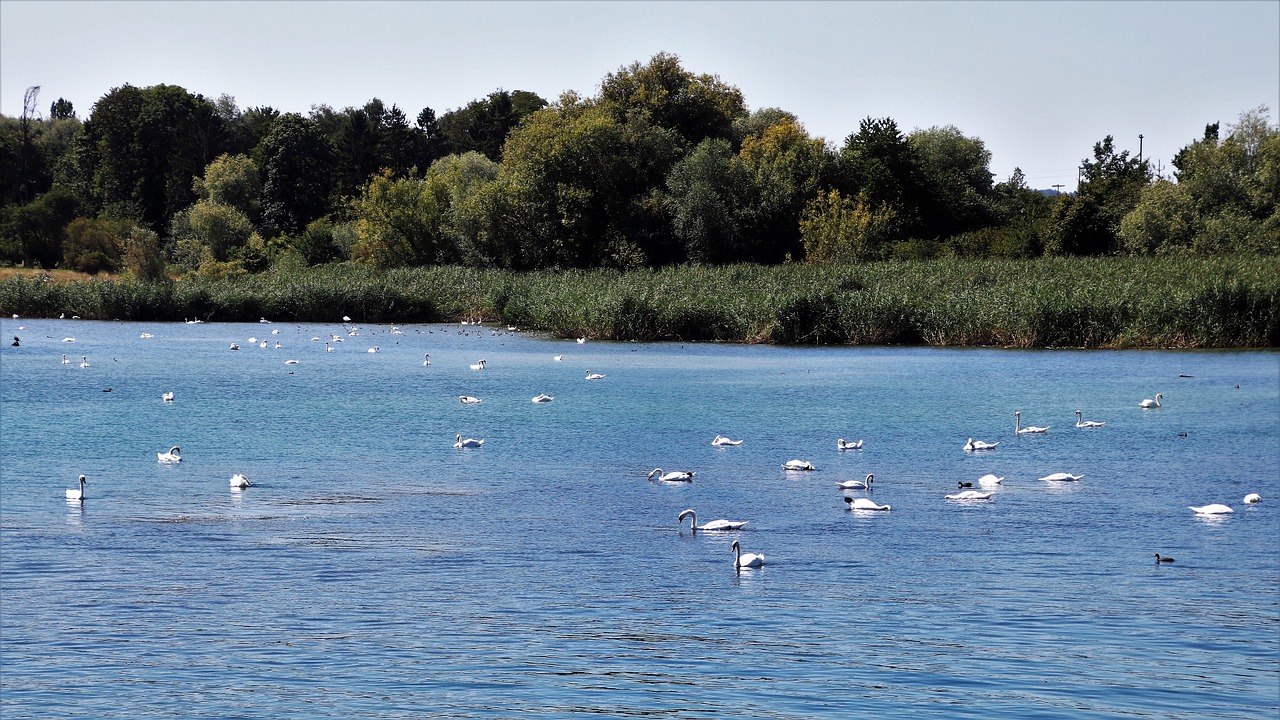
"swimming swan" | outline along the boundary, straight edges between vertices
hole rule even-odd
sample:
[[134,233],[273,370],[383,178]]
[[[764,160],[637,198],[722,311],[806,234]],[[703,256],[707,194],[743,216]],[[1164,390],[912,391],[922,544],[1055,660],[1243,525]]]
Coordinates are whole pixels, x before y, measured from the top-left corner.
[[463,395],[459,396],[460,404],[478,404],[482,401],[477,398],[472,396]]
[[838,487],[845,490],[858,489],[871,489],[871,485],[873,482],[874,474],[867,474],[865,481],[854,480],[850,480],[838,483]]
[[1260,494],[1256,493],[1250,493],[1243,498],[1243,502],[1247,504],[1256,504],[1260,502],[1261,498]]
[[481,447],[484,441],[483,439],[477,440],[470,438],[464,440],[459,433],[453,446],[454,448],[476,448]]
[[993,492],[982,492],[975,490],[965,490],[959,493],[945,496],[945,499],[952,500],[990,500],[994,494]]
[[1100,428],[1104,426],[1106,422],[1084,421],[1082,418],[1082,411],[1076,409],[1075,414],[1077,418],[1076,427],[1085,429],[1092,428]]
[[469,366],[471,370],[475,370],[477,371],[485,369],[487,361],[481,358],[477,363],[471,364]]
[[231,475],[230,482],[230,487],[235,488],[242,488],[249,487],[250,483],[248,479],[245,475],[238,473]]
[[764,554],[742,553],[739,542],[740,541],[734,540],[731,546],[731,551],[735,553],[734,567],[737,569],[745,567],[751,568],[760,567],[764,564]]
[[848,443],[841,437],[837,442],[838,450],[860,450],[863,446],[863,442],[861,439],[852,443]]
[[1001,484],[1004,478],[996,476],[993,474],[987,474],[978,479],[978,484],[982,487],[992,487]]
[[85,485],[88,483],[85,475],[81,474],[79,477],[79,483],[80,487],[78,490],[74,489],[65,489],[65,496],[67,500],[82,501],[85,499]]
[[81,368],[86,368],[90,367],[90,365],[87,360],[87,356],[82,356],[82,362],[80,365]]
[[429,357],[430,359],[429,353],[424,353],[424,357],[423,366],[427,366],[431,365]]
[[175,464],[181,462],[180,449],[178,446],[172,446],[168,452],[157,452],[158,462],[165,464]]
[[588,380],[594,380],[603,379],[606,375],[599,373],[594,373],[587,369],[585,379]]
[[816,470],[816,467],[809,462],[796,459],[788,461],[781,466],[783,470],[792,471],[811,471]]
[[1154,409],[1162,407],[1160,401],[1163,397],[1161,393],[1157,393],[1154,400],[1152,399],[1144,399],[1139,403],[1139,407],[1145,409]]
[[732,440],[727,437],[718,435],[711,441],[711,445],[718,447],[737,446],[742,444],[743,440]]
[[554,401],[554,397],[543,393],[532,398],[530,402],[537,403],[546,403]]
[[695,510],[691,509],[687,509],[678,514],[678,523],[682,524],[684,517],[689,516],[692,518],[691,523],[691,530],[695,535],[698,530],[711,531],[732,531],[739,530],[750,521],[730,521],[723,519],[719,519],[711,521],[701,526],[697,525],[697,518]]
[[970,437],[964,447],[964,450],[969,452],[995,449],[998,446],[999,442],[989,443],[982,441],[975,441]]
[[1221,504],[1210,504],[1198,507],[1192,506],[1188,506],[1194,513],[1202,515],[1212,515],[1229,514],[1234,513],[1234,510],[1228,506]]
[[66,354],[62,354],[62,357],[61,364],[70,364],[71,361],[67,358]]
[[1080,480],[1085,476],[1075,476],[1069,473],[1063,472],[1055,473],[1039,478],[1039,480],[1046,481],[1052,481],[1071,482]]
[[854,511],[862,510],[869,511],[887,511],[891,510],[891,506],[887,504],[880,505],[869,499],[865,498],[851,498],[846,496],[842,499],[849,504],[849,510]]
[[1021,427],[1020,422],[1020,411],[1014,411],[1015,421],[1015,434],[1041,434],[1046,433],[1049,427],[1028,426],[1025,428]]
[[691,482],[697,471],[676,471],[668,472],[664,474],[662,468],[655,468],[646,475],[647,479],[652,479],[656,474],[659,481],[670,482]]
[[163,393],[161,397],[164,402],[174,402],[174,394],[171,390],[167,392]]

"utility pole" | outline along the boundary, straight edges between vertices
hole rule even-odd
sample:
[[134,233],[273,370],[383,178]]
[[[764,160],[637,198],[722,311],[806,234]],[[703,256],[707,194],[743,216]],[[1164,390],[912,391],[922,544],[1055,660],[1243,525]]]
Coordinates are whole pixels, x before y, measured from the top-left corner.
[[1142,149],[1143,145],[1143,134],[1139,133],[1139,140],[1140,142],[1138,160],[1140,164],[1142,161],[1143,151]]
[[1054,188],[1058,195],[1062,195],[1060,189],[1064,186],[1061,184],[1053,184],[1055,185],[1050,186]]

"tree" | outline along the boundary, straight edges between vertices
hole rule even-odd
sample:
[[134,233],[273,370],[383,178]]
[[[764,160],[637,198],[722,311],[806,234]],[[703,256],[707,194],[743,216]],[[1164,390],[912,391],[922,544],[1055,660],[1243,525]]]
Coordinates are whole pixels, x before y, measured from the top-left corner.
[[441,242],[449,247],[451,254],[470,265],[494,265],[507,251],[506,247],[489,242],[489,238],[479,231],[482,226],[474,221],[481,206],[469,204],[470,199],[477,194],[478,189],[494,181],[498,174],[500,166],[479,152],[469,152],[461,155],[449,155],[432,164],[425,177],[428,192],[434,197],[440,224]]
[[134,225],[130,230],[124,245],[123,265],[126,272],[136,280],[145,281],[161,280],[166,277],[166,268],[158,235],[149,229]]
[[947,126],[913,131],[906,139],[918,161],[925,192],[921,231],[927,235],[944,237],[969,231],[990,224],[992,217],[989,201],[992,190],[993,176],[989,169],[991,154],[980,139],[966,137],[957,127]]
[[803,252],[799,223],[801,215],[807,203],[814,198],[827,161],[824,143],[820,138],[810,138],[799,124],[787,117],[767,128],[760,136],[747,136],[732,164],[746,177],[747,193],[743,207],[743,235],[747,242],[743,259],[756,262],[781,262],[789,255],[800,256]]
[[309,223],[327,214],[330,208],[330,196],[335,165],[335,153],[332,145],[321,132],[316,122],[294,114],[288,114],[278,119],[262,143],[262,153],[265,178],[262,193],[262,210],[264,222],[289,235],[295,235]]
[[122,252],[122,244],[116,233],[116,229],[110,221],[84,218],[78,218],[67,225],[63,247],[63,257],[65,265],[78,271],[93,274],[105,271],[114,271],[118,267]]
[[27,267],[53,268],[62,257],[62,242],[65,228],[79,214],[81,207],[78,197],[68,188],[56,186],[26,205],[11,205],[5,209],[3,225],[0,229],[0,235],[9,241],[4,249],[5,259],[11,261],[20,261]]
[[670,217],[675,237],[682,242],[687,259],[699,263],[728,263],[744,259],[745,242],[742,232],[742,202],[746,195],[747,178],[741,164],[734,163],[734,153],[728,140],[708,137],[672,167],[666,181],[667,191],[664,201]]
[[244,155],[234,155],[222,154],[205,168],[204,175],[193,180],[193,190],[199,198],[235,208],[252,222],[259,218],[262,187],[257,166],[250,158]]
[[1128,253],[1145,255],[1170,253],[1178,249],[1189,250],[1203,231],[1203,224],[1197,212],[1187,187],[1164,180],[1159,180],[1143,190],[1136,206],[1122,218],[1117,233],[1121,249]]
[[926,197],[925,181],[920,160],[915,149],[891,118],[875,119],[868,117],[861,121],[859,131],[847,137],[839,156],[836,184],[847,195],[865,194],[872,207],[888,206],[898,218],[900,230],[908,235],[924,230],[922,221]]
[[66,119],[75,117],[73,106],[71,102],[60,97],[51,105],[50,112],[50,119]]
[[373,177],[351,202],[351,214],[356,223],[358,239],[352,250],[352,258],[379,268],[431,264],[452,260],[441,241],[440,206],[424,180],[412,178],[395,178],[388,168]]
[[1121,219],[1136,206],[1143,188],[1149,184],[1151,177],[1148,162],[1130,158],[1128,151],[1116,152],[1112,136],[1108,136],[1094,146],[1094,159],[1082,161],[1082,181],[1075,196],[1064,198],[1054,207],[1046,250],[1055,254],[1082,255],[1098,255],[1114,253],[1119,247],[1118,230]]
[[234,207],[206,199],[199,201],[192,206],[175,215],[169,231],[173,240],[194,243],[208,250],[210,257],[220,262],[227,261],[232,251],[244,245],[254,231],[249,219]]
[[682,68],[678,56],[666,53],[653,55],[647,64],[634,63],[606,76],[602,82],[598,102],[621,124],[634,115],[644,116],[650,124],[675,131],[682,140],[684,148],[691,148],[706,138],[732,138],[733,122],[747,115],[741,90],[722,82],[716,75],[696,75]]
[[800,222],[800,230],[804,245],[806,261],[813,262],[851,263],[882,258],[887,245],[895,233],[895,215],[892,209],[882,203],[877,209],[870,206],[868,196],[864,193],[854,198],[843,197],[838,190],[833,189],[817,195],[806,207]]
[[438,121],[437,128],[449,151],[454,154],[477,151],[495,161],[501,159],[503,146],[510,132],[531,114],[547,106],[547,102],[535,93],[518,90],[511,93],[499,88],[484,99],[474,100],[463,108],[445,113]]

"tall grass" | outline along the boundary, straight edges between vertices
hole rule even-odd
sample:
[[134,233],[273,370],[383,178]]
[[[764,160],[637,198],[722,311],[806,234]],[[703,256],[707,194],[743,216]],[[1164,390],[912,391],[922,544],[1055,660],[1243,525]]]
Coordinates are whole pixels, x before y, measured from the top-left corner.
[[1230,256],[1207,258],[1049,258],[1030,260],[968,260],[904,261],[841,266],[689,266],[622,273],[610,270],[512,273],[500,270],[442,267],[374,271],[346,264],[212,280],[196,278],[152,283],[98,279],[69,283],[41,282],[28,276],[0,280],[0,312],[32,316],[76,315],[97,319],[245,321],[258,320],[334,321],[346,314],[361,322],[430,322],[488,320],[567,337],[588,336],[602,339],[755,342],[791,344],[911,344],[1034,347],[1275,347],[1280,341],[1280,258]]

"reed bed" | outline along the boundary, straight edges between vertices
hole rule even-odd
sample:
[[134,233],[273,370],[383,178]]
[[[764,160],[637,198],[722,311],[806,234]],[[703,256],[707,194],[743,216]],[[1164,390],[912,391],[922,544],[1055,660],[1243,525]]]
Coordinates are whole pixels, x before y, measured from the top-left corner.
[[793,344],[907,344],[1035,347],[1275,347],[1280,340],[1280,257],[1229,256],[1205,258],[1046,258],[1030,260],[934,260],[822,266],[686,266],[642,271],[578,270],[522,273],[459,267],[414,268],[377,272],[350,263],[216,279],[194,277],[162,282],[97,279],[75,282],[43,282],[29,275],[0,280],[0,312],[31,317],[73,315],[92,319],[246,321],[258,320],[333,321],[347,315],[361,322],[416,322],[489,321],[569,337],[621,340],[669,340]]

